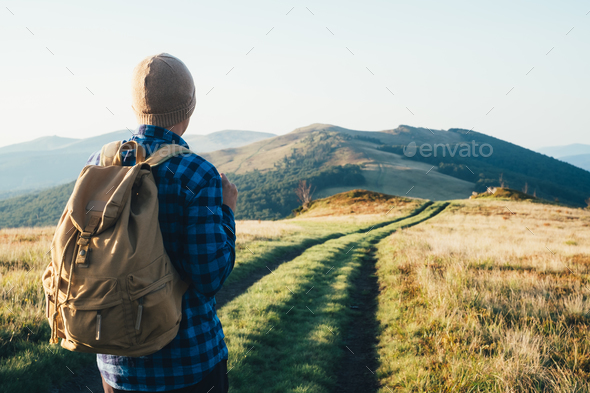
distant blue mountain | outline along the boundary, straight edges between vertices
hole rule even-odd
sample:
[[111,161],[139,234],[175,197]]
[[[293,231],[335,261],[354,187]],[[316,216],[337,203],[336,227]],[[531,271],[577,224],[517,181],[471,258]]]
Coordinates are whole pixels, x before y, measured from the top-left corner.
[[569,163],[580,168],[590,171],[590,154],[581,154],[577,155],[574,155],[562,157],[558,159]]
[[559,158],[564,157],[585,154],[590,154],[590,145],[577,143],[575,144],[566,145],[560,146],[553,146],[537,149],[538,152],[555,158]]
[[[104,144],[114,141],[132,138],[132,134],[127,130],[121,130],[97,136],[81,139],[52,136],[43,137],[30,141],[7,146],[0,148],[0,200],[5,198],[70,182],[76,179],[91,154],[99,150]],[[226,148],[238,147],[264,139],[276,136],[275,134],[251,131],[229,130],[224,130],[205,135],[187,135],[183,136],[193,151],[200,153]]]

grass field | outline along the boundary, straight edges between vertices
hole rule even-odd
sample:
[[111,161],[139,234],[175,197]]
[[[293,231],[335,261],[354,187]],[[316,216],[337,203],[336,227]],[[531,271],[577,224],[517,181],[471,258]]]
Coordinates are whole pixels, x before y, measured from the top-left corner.
[[379,243],[377,265],[379,288],[377,319],[379,323],[378,352],[379,361],[378,378],[383,387],[380,391],[427,392],[437,391],[446,392],[589,392],[590,364],[590,341],[588,336],[590,303],[589,273],[590,261],[590,212],[533,203],[468,201],[456,204],[445,213],[420,226],[395,233]]
[[[437,203],[401,198],[384,198],[353,192],[318,201],[296,218],[279,221],[237,221],[237,256],[235,269],[218,296],[218,313],[223,325],[230,354],[228,374],[232,392],[517,392],[589,392],[590,344],[587,335],[589,322],[590,211],[536,203],[479,199]],[[39,277],[47,263],[53,228],[0,229],[0,277],[2,304],[0,311],[0,392],[48,392],[94,362],[94,355],[76,354],[48,344],[49,328],[44,315],[44,297]]]

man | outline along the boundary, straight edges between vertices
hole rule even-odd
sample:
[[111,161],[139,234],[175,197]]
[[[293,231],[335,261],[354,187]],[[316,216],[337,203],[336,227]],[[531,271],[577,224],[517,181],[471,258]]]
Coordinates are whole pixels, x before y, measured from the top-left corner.
[[[228,353],[221,325],[216,313],[214,295],[221,287],[233,268],[235,260],[235,228],[234,215],[238,192],[236,187],[210,163],[195,153],[171,158],[163,164],[152,168],[159,194],[159,221],[166,250],[172,262],[185,281],[191,283],[182,300],[182,319],[178,335],[161,350],[151,355],[136,358],[108,355],[98,355],[97,360],[105,392],[142,391],[168,391],[178,393],[211,393],[228,391],[227,370]],[[147,156],[166,144],[177,144],[188,147],[182,136],[187,128],[196,103],[196,91],[192,77],[186,66],[176,57],[164,53],[143,59],[134,70],[132,84],[132,106],[140,126],[133,139],[143,146]],[[123,165],[135,165],[135,154],[124,154]],[[88,164],[98,165],[100,161],[99,152],[89,159]]]

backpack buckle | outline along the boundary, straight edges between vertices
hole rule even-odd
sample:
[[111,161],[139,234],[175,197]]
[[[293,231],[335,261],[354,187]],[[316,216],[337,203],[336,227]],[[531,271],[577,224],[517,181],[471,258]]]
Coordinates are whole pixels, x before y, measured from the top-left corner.
[[91,237],[96,230],[100,221],[101,215],[92,215],[88,224],[84,229],[79,238],[77,244],[79,245],[78,250],[76,257],[76,266],[84,268],[88,267],[87,259],[89,251],[90,241]]

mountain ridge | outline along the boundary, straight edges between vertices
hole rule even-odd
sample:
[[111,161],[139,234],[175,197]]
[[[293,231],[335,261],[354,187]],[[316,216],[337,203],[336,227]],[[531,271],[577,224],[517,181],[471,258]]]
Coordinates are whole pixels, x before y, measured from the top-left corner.
[[[479,132],[455,128],[439,130],[404,125],[383,131],[357,131],[329,124],[315,123],[282,135],[274,136],[245,145],[201,154],[237,184],[240,193],[236,219],[277,219],[287,217],[299,204],[294,191],[301,179],[316,188],[314,198],[322,198],[356,189],[404,197],[437,200],[466,199],[474,192],[483,192],[489,187],[509,187],[543,199],[575,206],[585,206],[584,202],[590,195],[590,172],[542,154]],[[45,207],[42,192],[33,196],[22,196],[0,204],[0,226],[4,225],[6,214],[12,214],[10,221],[21,221],[35,224],[40,213],[52,212],[58,218],[61,213]],[[59,205],[58,198],[65,198],[67,185],[51,191],[53,207]],[[412,141],[420,154],[407,154],[406,149]],[[462,155],[464,149],[478,147],[479,154]],[[427,155],[422,150],[425,145],[436,153]],[[489,155],[481,154],[483,145],[488,145]],[[14,215],[18,209],[27,219],[20,219]],[[23,203],[30,203],[29,207],[23,207]]]

